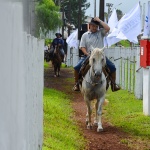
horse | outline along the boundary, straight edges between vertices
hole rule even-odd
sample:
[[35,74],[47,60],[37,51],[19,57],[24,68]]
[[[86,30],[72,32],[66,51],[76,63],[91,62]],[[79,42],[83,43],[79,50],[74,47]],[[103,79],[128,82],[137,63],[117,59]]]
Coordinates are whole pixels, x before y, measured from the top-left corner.
[[54,77],[59,77],[60,75],[60,71],[62,60],[60,52],[60,48],[59,44],[55,46],[53,56],[52,62],[54,69]]
[[106,64],[106,60],[103,49],[95,48],[91,53],[90,57],[89,58],[89,63],[90,67],[89,69],[83,78],[81,83],[79,86],[85,102],[87,107],[87,111],[86,118],[87,129],[92,129],[92,121],[91,117],[92,111],[92,107],[91,102],[95,99],[96,99],[95,108],[96,113],[95,111],[94,125],[98,126],[97,128],[97,132],[99,132],[103,131],[102,123],[101,120],[102,110],[102,106],[105,100],[106,88],[106,78],[103,72],[103,68],[104,68]]
[[54,49],[52,45],[51,45],[49,49],[45,51],[44,52],[44,60],[47,62],[52,61],[53,57],[53,53]]

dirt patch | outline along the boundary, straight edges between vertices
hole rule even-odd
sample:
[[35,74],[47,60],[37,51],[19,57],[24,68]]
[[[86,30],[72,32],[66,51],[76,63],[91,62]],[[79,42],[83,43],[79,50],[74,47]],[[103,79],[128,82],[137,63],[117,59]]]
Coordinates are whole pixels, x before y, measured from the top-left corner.
[[[134,150],[134,148],[129,148],[127,143],[125,141],[130,138],[127,134],[123,132],[119,129],[113,126],[108,122],[107,123],[103,117],[102,119],[104,131],[100,133],[97,133],[96,128],[95,126],[92,130],[88,130],[86,127],[85,120],[86,111],[86,107],[82,96],[80,92],[76,92],[72,91],[73,84],[72,80],[67,79],[69,78],[73,78],[73,69],[65,68],[61,68],[61,76],[59,77],[54,78],[53,74],[53,70],[50,66],[50,68],[45,70],[44,73],[44,86],[48,88],[53,88],[57,90],[63,91],[65,93],[69,95],[72,101],[72,105],[75,113],[74,118],[77,122],[87,142],[86,150],[132,150],[130,149]],[[141,150],[143,149],[138,149]]]

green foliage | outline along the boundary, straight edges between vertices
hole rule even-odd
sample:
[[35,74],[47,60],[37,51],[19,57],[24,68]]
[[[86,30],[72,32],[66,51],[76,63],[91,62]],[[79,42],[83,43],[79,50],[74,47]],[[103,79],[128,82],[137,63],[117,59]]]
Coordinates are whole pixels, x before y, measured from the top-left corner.
[[[64,11],[67,19],[71,18],[70,19],[72,20],[70,20],[75,26],[76,28],[78,25],[78,18],[80,15],[82,22],[80,23],[84,23],[84,21],[86,18],[85,14],[86,8],[87,10],[90,6],[90,3],[86,1],[88,0],[81,0],[81,7],[82,5],[81,10],[81,16],[79,13],[79,4],[78,0],[64,0],[64,3],[62,3],[60,9],[61,7],[61,11],[62,13],[64,7]],[[58,5],[58,2],[55,3]],[[68,19],[67,21],[69,21]]]
[[116,11],[118,19],[119,20],[122,18],[123,14],[123,12],[121,10],[117,9]]
[[56,29],[61,26],[62,22],[61,21],[59,10],[59,7],[55,5],[55,3],[51,0],[41,0],[41,1],[37,3],[36,8],[37,24],[36,22],[37,26],[37,30],[39,35],[40,28],[45,35],[49,30],[53,30]]
[[48,45],[52,43],[52,39],[45,39],[45,45]]
[[122,46],[126,47],[130,47],[130,42],[127,40],[123,40],[119,42]]
[[70,104],[70,100],[68,98],[64,93],[51,89],[46,89],[45,87],[44,92],[44,139],[43,150],[77,150],[84,149],[85,145],[85,142],[83,137],[79,131],[79,130],[76,124],[72,118],[73,118],[73,111]]
[[49,66],[48,62],[44,61],[44,69],[49,68]]

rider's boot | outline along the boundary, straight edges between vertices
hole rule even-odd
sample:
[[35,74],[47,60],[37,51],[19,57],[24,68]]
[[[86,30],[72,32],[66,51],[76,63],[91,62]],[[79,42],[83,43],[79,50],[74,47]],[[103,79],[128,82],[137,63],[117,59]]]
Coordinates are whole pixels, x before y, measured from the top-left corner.
[[79,74],[77,70],[74,70],[74,74],[75,84],[73,88],[74,91],[80,91],[78,80],[79,80]]
[[116,81],[116,72],[112,72],[114,73],[111,73],[111,86],[112,92],[113,92],[117,91],[121,89],[120,86],[115,83]]

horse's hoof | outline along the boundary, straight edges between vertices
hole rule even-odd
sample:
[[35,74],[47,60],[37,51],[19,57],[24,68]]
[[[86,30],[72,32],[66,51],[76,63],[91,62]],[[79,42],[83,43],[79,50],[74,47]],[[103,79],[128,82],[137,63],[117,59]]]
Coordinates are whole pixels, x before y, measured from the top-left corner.
[[97,132],[102,132],[103,130],[103,128],[97,128]]
[[88,129],[92,130],[92,125],[87,125],[87,129]]
[[95,121],[93,125],[95,126],[98,126],[98,123],[96,122]]
[[88,121],[86,121],[86,125],[88,125]]

